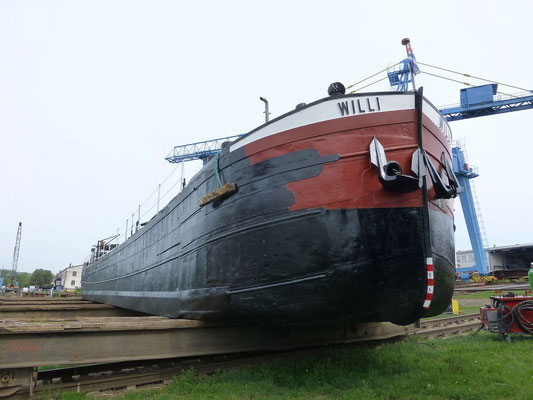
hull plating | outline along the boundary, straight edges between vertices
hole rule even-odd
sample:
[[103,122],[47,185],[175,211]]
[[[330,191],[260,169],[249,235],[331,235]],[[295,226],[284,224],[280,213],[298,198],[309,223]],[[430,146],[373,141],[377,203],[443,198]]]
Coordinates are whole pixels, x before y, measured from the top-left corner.
[[[404,109],[372,114],[351,116],[305,124],[269,134],[260,131],[256,140],[245,137],[247,144],[224,149],[220,155],[220,174],[223,181],[237,183],[238,192],[200,208],[197,200],[210,191],[214,177],[214,161],[208,163],[191,181],[185,190],[128,241],[83,271],[83,296],[88,299],[154,314],[174,317],[268,324],[311,324],[341,321],[390,321],[402,324],[411,323],[422,316],[440,313],[448,306],[453,290],[454,268],[453,220],[451,200],[433,199],[434,191],[430,184],[424,201],[424,188],[411,193],[388,193],[380,186],[375,169],[369,163],[368,143],[376,136],[383,144],[388,155],[409,171],[411,153],[419,146],[416,109]],[[429,153],[440,164],[440,154],[450,151],[441,129],[425,116],[421,131]],[[434,291],[429,309],[424,309],[428,288],[427,257],[434,259]]]

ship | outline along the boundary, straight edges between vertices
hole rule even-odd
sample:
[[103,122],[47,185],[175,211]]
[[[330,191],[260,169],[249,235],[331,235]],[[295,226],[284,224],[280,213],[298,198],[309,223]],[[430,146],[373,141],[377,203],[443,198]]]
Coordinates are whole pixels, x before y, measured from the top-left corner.
[[232,142],[226,143],[218,154],[207,162],[182,191],[137,232],[118,247],[84,267],[82,275],[82,297],[86,299],[155,315],[227,323],[284,326],[387,321],[403,325],[441,313],[450,305],[455,279],[455,261],[453,199],[461,190],[452,169],[451,131],[442,114],[424,96],[421,88],[416,91],[346,94],[344,86],[336,81],[328,89],[328,96],[308,104],[299,104],[295,109],[267,122]]

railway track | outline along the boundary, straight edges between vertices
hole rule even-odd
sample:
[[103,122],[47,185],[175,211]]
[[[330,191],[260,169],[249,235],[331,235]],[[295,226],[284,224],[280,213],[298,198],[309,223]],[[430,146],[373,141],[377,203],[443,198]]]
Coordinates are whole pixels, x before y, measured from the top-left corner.
[[[193,368],[197,374],[208,374],[220,369],[228,369],[278,358],[310,355],[330,350],[332,346],[342,346],[364,342],[371,343],[402,338],[411,335],[431,336],[435,337],[452,335],[476,329],[480,324],[478,315],[474,314],[425,320],[416,325],[401,327],[391,324],[361,324],[354,326],[278,329],[210,325],[198,321],[174,320],[158,317],[83,317],[42,320],[34,318],[6,318],[4,312],[0,312],[0,396],[12,399],[35,397],[49,397],[65,391],[90,391],[113,390],[150,385],[166,384],[183,371]],[[86,364],[38,372],[36,367],[44,365],[63,365]]]
[[457,315],[446,317],[430,319],[421,321],[420,329],[415,332],[416,335],[427,337],[435,337],[448,336],[468,332],[479,328],[481,324],[479,313],[473,313],[471,314]]
[[489,285],[478,283],[471,283],[469,284],[460,284],[455,286],[454,291],[456,292],[471,293],[483,291],[493,291],[497,290],[508,291],[521,291],[529,289],[529,283],[502,284],[498,285]]

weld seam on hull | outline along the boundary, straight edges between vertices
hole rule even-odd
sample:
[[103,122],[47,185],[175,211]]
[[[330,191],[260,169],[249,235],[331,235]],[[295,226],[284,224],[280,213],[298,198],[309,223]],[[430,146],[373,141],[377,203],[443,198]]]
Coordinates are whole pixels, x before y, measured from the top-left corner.
[[[296,215],[292,215],[281,217],[260,223],[258,223],[248,227],[241,228],[237,230],[225,233],[210,239],[202,244],[192,249],[188,249],[186,253],[182,253],[185,255],[192,251],[194,251],[204,247],[207,245],[217,241],[223,239],[236,235],[244,233],[251,232],[257,229],[267,227],[272,224],[283,223],[288,223],[297,220],[301,218],[305,218],[320,214],[326,211],[322,208],[318,208]],[[183,246],[183,250],[192,243],[202,239],[198,238],[193,241],[189,242],[188,244]]]
[[264,285],[251,286],[242,288],[232,289],[228,289],[227,292],[229,294],[236,294],[249,292],[272,288],[294,284],[309,281],[326,278],[327,274],[325,273],[315,275],[306,277],[283,281],[276,282]]

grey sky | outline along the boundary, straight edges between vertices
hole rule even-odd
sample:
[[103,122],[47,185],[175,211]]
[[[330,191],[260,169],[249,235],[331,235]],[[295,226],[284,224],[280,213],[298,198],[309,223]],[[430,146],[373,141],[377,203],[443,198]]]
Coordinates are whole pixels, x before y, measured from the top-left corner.
[[[533,2],[473,1],[469,2],[257,1],[0,1],[0,266],[10,267],[18,221],[24,222],[19,270],[28,271],[41,267],[54,271],[83,261],[97,239],[112,235],[155,188],[175,167],[162,159],[175,145],[247,132],[263,122],[261,96],[269,98],[273,117],[288,111],[301,102],[309,102],[325,96],[328,84],[338,80],[348,85],[366,77],[405,57],[401,39],[410,36],[417,60],[532,89],[530,31]],[[481,175],[476,182],[490,244],[506,245],[533,241],[533,186],[528,179],[532,138],[530,132],[533,110],[452,123],[454,138],[465,137],[470,163],[479,166]],[[420,74],[416,83],[424,86],[425,94],[435,105],[458,103],[461,85]],[[470,248],[459,204],[456,200],[457,249]],[[179,168],[163,186],[163,193],[179,179]],[[187,178],[198,168],[197,162],[185,166]],[[388,90],[386,81],[368,89]],[[154,196],[142,208],[141,215],[156,201]],[[175,186],[165,201],[177,192]],[[507,93],[517,90],[501,87]]]

